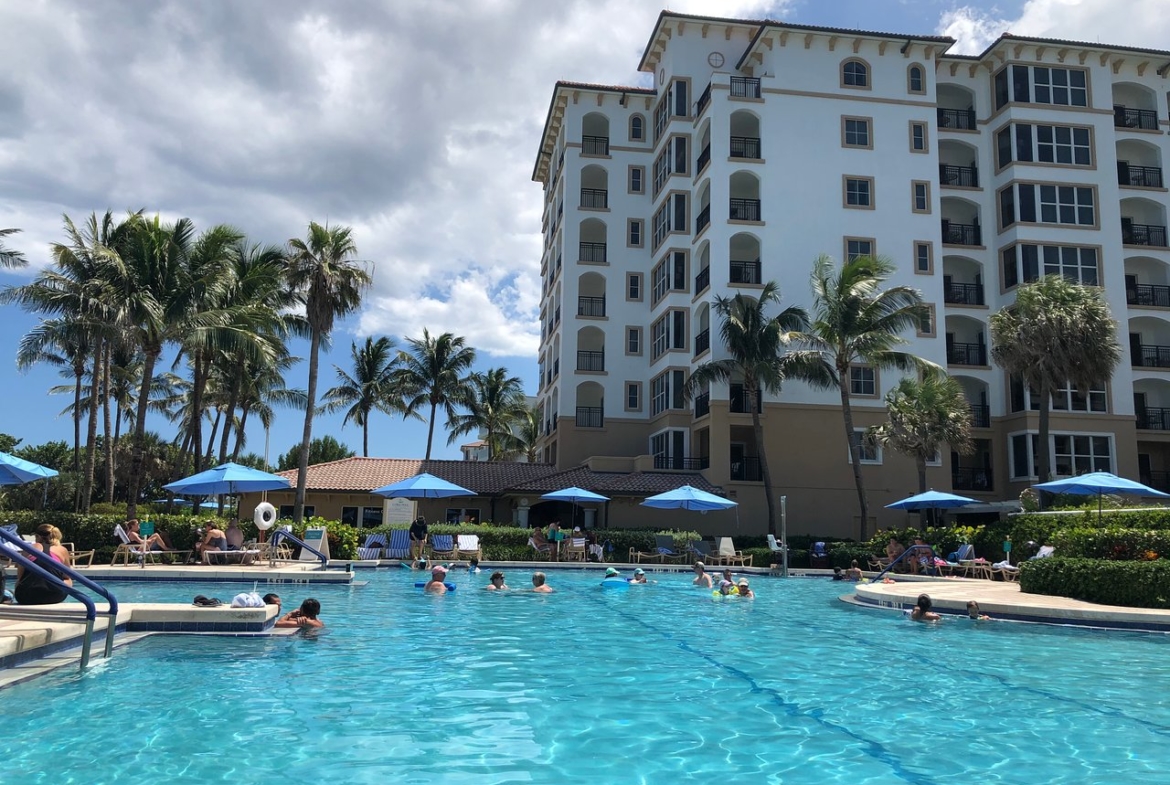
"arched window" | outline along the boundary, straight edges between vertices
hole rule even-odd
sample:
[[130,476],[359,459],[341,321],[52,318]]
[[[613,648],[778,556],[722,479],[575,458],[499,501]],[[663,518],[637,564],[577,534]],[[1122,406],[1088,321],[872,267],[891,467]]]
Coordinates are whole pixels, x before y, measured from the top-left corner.
[[917,64],[912,64],[908,69],[908,73],[907,77],[908,83],[908,92],[914,94],[923,94],[926,92],[925,83],[925,72],[922,66]]
[[631,141],[644,141],[644,121],[641,115],[632,115],[629,121],[629,137]]
[[865,62],[858,59],[846,60],[842,67],[842,86],[845,87],[869,89],[869,81],[869,67]]

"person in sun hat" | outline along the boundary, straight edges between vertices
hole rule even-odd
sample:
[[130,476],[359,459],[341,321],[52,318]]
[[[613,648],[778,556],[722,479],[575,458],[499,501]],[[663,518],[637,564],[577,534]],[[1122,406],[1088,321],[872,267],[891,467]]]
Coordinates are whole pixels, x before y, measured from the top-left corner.
[[448,592],[445,584],[445,580],[447,573],[447,568],[441,565],[435,565],[431,570],[431,577],[424,587],[424,593],[444,594]]
[[740,597],[750,598],[754,598],[754,593],[750,587],[749,581],[745,576],[738,579],[737,587],[738,593]]
[[644,584],[648,583],[644,570],[639,567],[634,570],[634,574],[630,581],[633,584]]

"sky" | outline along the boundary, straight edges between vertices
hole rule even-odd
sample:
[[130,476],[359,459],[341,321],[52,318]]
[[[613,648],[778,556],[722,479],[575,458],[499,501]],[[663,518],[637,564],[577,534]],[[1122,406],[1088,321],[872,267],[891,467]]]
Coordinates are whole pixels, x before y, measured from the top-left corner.
[[[426,329],[462,335],[479,353],[478,369],[505,366],[536,394],[542,189],[530,177],[555,80],[645,85],[637,64],[660,10],[896,32],[951,35],[959,40],[952,52],[977,53],[1002,32],[1164,48],[1170,32],[1165,0],[1006,0],[997,3],[908,0],[362,0],[122,0],[115,11],[91,0],[24,0],[0,4],[0,226],[23,230],[7,243],[31,259],[24,273],[0,272],[0,285],[19,285],[49,261],[48,244],[61,239],[61,216],[144,208],[167,219],[188,216],[200,227],[231,222],[257,241],[281,243],[301,235],[312,220],[353,226],[361,259],[371,262],[375,278],[360,314],[338,324],[322,366],[322,390],[334,384],[334,363],[345,367],[351,341],[387,334],[400,344]],[[0,368],[6,368],[0,430],[32,443],[73,438],[67,396],[50,396],[47,389],[63,382],[52,368],[15,369],[17,342],[37,321],[9,305],[0,310]],[[423,457],[426,425],[382,415],[371,423],[371,454],[384,457]],[[271,433],[271,459],[299,441],[303,414],[280,409]],[[315,420],[314,435],[331,434],[360,452],[361,430],[330,414]],[[460,458],[458,447],[438,427],[433,458]],[[307,362],[289,371],[288,386],[306,386]],[[249,450],[263,453],[264,431],[249,427]],[[174,429],[159,418],[148,425],[169,437]]]

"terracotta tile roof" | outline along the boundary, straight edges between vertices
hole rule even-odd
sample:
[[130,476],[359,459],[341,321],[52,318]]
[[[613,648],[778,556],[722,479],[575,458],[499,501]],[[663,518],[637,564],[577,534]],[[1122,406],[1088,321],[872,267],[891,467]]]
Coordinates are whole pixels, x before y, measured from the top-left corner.
[[[426,472],[482,494],[497,494],[515,485],[555,472],[555,467],[547,464],[534,464],[510,462],[486,462],[455,460],[434,460],[354,457],[337,461],[313,465],[308,468],[307,488],[316,491],[368,491]],[[297,471],[294,469],[277,473],[288,478],[295,485]]]
[[536,492],[545,493],[568,487],[578,487],[605,495],[618,496],[644,496],[658,494],[687,484],[710,493],[721,494],[722,489],[711,484],[700,473],[666,472],[598,472],[582,466],[571,469],[550,473],[513,486],[509,489],[516,492]]

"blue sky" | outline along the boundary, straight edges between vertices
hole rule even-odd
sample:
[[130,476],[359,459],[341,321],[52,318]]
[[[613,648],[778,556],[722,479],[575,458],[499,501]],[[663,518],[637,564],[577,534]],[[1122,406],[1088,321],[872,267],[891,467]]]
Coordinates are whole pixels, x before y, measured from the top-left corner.
[[[333,384],[332,363],[344,363],[351,341],[364,335],[419,336],[423,328],[459,333],[480,351],[480,369],[504,365],[534,394],[538,340],[541,187],[529,180],[554,80],[637,84],[636,64],[663,3],[640,0],[473,0],[440,4],[417,0],[264,0],[227,4],[132,0],[136,13],[108,14],[84,0],[0,4],[0,226],[24,230],[8,242],[38,266],[47,263],[47,244],[60,238],[61,214],[79,219],[92,211],[143,207],[169,218],[188,216],[200,226],[232,222],[256,240],[278,243],[303,234],[309,219],[353,225],[362,258],[373,262],[375,281],[361,315],[337,325],[332,351],[322,359],[322,389]],[[670,0],[674,11],[921,34],[946,33],[961,40],[954,51],[979,52],[1001,32],[1164,48],[1170,32],[1165,0],[1005,0],[997,3],[932,0]],[[36,322],[10,306],[0,320],[0,362],[9,362],[0,428],[31,443],[71,438],[71,421],[57,415],[70,401],[46,392],[61,381],[53,368],[38,367],[18,375],[14,360],[18,340]],[[379,416],[371,425],[371,455],[422,457],[426,425]],[[273,457],[300,439],[301,414],[281,410],[271,436]],[[360,451],[360,431],[334,416],[318,418],[314,434],[331,434]],[[459,458],[439,429],[434,457]],[[304,363],[290,371],[289,386],[305,386],[307,369]],[[250,427],[249,450],[263,451],[264,434]],[[0,284],[18,284],[29,275],[0,273]],[[170,436],[171,425],[152,418],[151,427]]]

